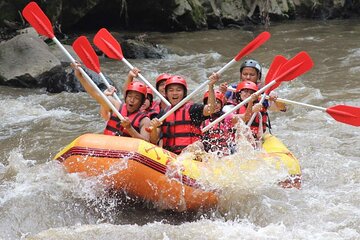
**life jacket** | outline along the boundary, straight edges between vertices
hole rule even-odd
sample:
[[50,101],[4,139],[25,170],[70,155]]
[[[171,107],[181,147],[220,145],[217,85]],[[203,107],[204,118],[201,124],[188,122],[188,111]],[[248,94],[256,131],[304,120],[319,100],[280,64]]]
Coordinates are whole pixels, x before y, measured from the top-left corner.
[[158,101],[153,101],[152,105],[145,111],[147,115],[150,119],[152,119],[156,117],[157,117],[161,110],[161,105],[160,107],[161,101],[162,100],[156,100]]
[[152,119],[158,116],[159,112],[158,112],[153,109],[149,108],[149,109],[144,111],[144,113],[150,118],[148,119]]
[[[267,110],[264,106],[260,113],[262,117],[262,121],[263,131],[264,133],[266,131],[266,127],[269,127],[270,129],[270,123],[268,126],[268,115]],[[259,126],[260,128],[258,112],[255,118],[250,127],[251,131],[252,129],[253,134],[257,136],[259,132]],[[237,113],[239,114],[243,114],[245,113],[247,108],[247,105],[248,104],[244,105],[239,108]]]
[[[235,130],[232,125],[231,120],[232,122],[233,115],[231,114],[215,125],[210,129],[204,133],[203,132],[202,138],[202,142],[204,146],[204,150],[208,152],[216,152],[220,155],[230,155],[234,150],[235,142],[234,144],[235,136]],[[221,111],[216,113],[202,123],[202,127],[209,125],[213,121],[225,113]]]
[[[121,126],[121,122],[117,115],[113,113],[107,123],[104,133],[106,135],[120,136],[131,137],[131,136],[123,126]],[[129,115],[127,111],[126,104],[121,104],[119,110],[120,114],[125,117],[128,117],[131,122],[132,127],[138,132],[140,133],[140,124],[141,120],[145,117],[147,117],[146,113],[138,111],[135,112]]]
[[151,109],[159,114],[161,109],[161,100],[159,99],[155,101],[153,101],[151,108],[150,106]]
[[191,106],[194,105],[191,103],[187,103],[177,110],[164,120],[161,129],[163,136],[162,135],[163,144],[163,148],[178,154],[187,146],[191,144],[200,139],[202,133],[200,127],[201,126],[195,126],[191,119],[189,111]]

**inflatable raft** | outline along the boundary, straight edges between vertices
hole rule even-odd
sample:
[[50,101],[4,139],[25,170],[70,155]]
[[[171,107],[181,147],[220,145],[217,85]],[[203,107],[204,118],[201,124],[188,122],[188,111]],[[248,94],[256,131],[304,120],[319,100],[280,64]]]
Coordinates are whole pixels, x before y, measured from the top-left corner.
[[[110,188],[114,190],[125,191],[128,195],[137,197],[153,203],[158,207],[162,209],[171,209],[177,211],[192,211],[202,209],[209,209],[217,206],[219,193],[216,189],[210,190],[204,187],[197,181],[202,168],[206,167],[206,162],[202,162],[191,159],[182,160],[179,168],[179,162],[176,155],[150,143],[139,139],[104,135],[100,134],[84,134],[76,139],[55,156],[55,159],[61,162],[69,173],[82,173],[88,176],[99,176],[104,183]],[[298,161],[282,143],[274,136],[268,134],[264,136],[263,147],[269,156],[276,156],[278,160],[272,164],[285,166],[289,173],[289,178],[279,183],[284,187],[293,187],[300,188],[301,180],[301,171]]]

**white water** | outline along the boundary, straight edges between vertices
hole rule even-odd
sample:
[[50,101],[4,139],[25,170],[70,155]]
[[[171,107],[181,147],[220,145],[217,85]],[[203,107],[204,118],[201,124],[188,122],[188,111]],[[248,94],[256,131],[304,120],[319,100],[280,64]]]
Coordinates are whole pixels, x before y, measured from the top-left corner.
[[[81,134],[88,132],[102,132],[104,124],[98,115],[98,105],[85,94],[48,94],[42,90],[29,90],[0,87],[0,138],[1,144],[0,167],[0,239],[142,239],[360,239],[360,132],[358,128],[337,122],[324,112],[303,107],[291,106],[288,112],[271,114],[273,133],[282,140],[299,160],[302,166],[303,180],[302,190],[280,188],[268,180],[275,176],[264,177],[260,184],[242,181],[246,176],[233,172],[219,181],[223,191],[219,208],[215,211],[182,214],[154,209],[151,205],[138,203],[124,196],[120,198],[97,198],[105,194],[96,179],[86,180],[75,174],[67,174],[61,165],[51,160],[59,150]],[[359,64],[360,56],[360,24],[354,21],[336,21],[332,22],[310,22],[286,24],[269,28],[272,36],[268,43],[251,55],[268,67],[276,54],[282,54],[288,58],[305,49],[314,60],[315,66],[311,71],[298,79],[281,85],[277,90],[280,97],[324,107],[340,104],[360,106]],[[160,34],[149,34],[161,44],[173,49],[173,53],[160,60],[129,60],[132,64],[141,68],[144,76],[152,81],[158,73],[167,71],[187,76],[192,90],[213,71],[217,70],[233,57],[253,37],[252,33],[235,30],[188,33]],[[125,77],[128,70],[124,65],[106,60],[102,70],[118,82]],[[238,64],[224,73],[223,79],[238,80]]]

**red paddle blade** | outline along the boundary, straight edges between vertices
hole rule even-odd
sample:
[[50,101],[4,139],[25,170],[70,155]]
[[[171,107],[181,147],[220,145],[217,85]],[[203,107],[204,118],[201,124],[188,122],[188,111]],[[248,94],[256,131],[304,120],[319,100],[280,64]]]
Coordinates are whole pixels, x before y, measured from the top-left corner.
[[264,43],[271,37],[270,33],[265,31],[260,34],[253,40],[249,43],[236,55],[234,59],[235,61],[239,61],[242,57],[248,55]]
[[123,58],[123,55],[121,47],[117,40],[115,39],[107,29],[103,28],[98,31],[93,40],[94,44],[110,58],[120,60],[120,62]]
[[22,14],[24,17],[37,32],[41,35],[47,36],[49,38],[53,39],[55,36],[53,30],[52,25],[49,19],[48,18],[38,5],[38,4],[34,2],[30,2],[30,3],[26,5],[22,12]]
[[88,39],[84,36],[81,36],[75,40],[72,46],[74,50],[80,58],[87,68],[88,68],[94,71],[99,74],[100,72],[100,66],[99,59],[91,45]]
[[360,107],[349,106],[343,105],[337,105],[326,109],[326,112],[330,115],[337,121],[351,125],[356,126],[360,126]]
[[[284,56],[280,55],[276,55],[274,59],[270,66],[265,79],[265,85],[266,85],[272,81],[278,73],[280,69],[280,68],[287,60]],[[277,88],[280,84],[281,83],[275,83],[274,85],[264,92],[268,95],[272,90],[273,90]]]
[[290,81],[310,70],[313,66],[314,64],[310,56],[304,51],[299,53],[280,67],[279,73],[274,80],[278,83],[284,81]]

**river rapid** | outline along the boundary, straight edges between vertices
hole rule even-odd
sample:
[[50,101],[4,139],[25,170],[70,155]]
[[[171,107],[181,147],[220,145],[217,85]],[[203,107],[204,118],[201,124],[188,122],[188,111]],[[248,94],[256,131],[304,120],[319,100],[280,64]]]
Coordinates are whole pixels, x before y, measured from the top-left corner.
[[[100,198],[105,194],[95,181],[86,180],[75,174],[67,174],[61,165],[52,159],[60,150],[78,136],[88,132],[101,132],[105,124],[98,114],[98,104],[85,93],[74,94],[70,93],[50,94],[43,89],[18,89],[0,86],[0,239],[210,239],[360,239],[360,129],[338,122],[326,113],[315,109],[291,105],[286,113],[271,113],[272,133],[282,140],[299,160],[302,168],[303,182],[301,190],[279,188],[263,175],[261,186],[242,183],[235,172],[228,177],[236,181],[226,185],[226,196],[222,197],[219,208],[208,212],[190,213],[177,213],[159,210],[148,204],[138,203],[125,196],[118,198]],[[281,54],[289,58],[301,51],[308,51],[315,64],[313,69],[295,80],[283,84],[276,90],[280,97],[327,108],[337,104],[360,106],[360,21],[350,20],[321,22],[307,21],[271,25],[268,30],[272,35],[268,42],[250,55],[259,60],[266,71],[275,55]],[[168,72],[186,76],[190,89],[194,89],[214,71],[218,70],[234,57],[238,51],[265,29],[258,29],[253,33],[235,29],[233,30],[169,33],[146,33],[149,38],[171,50],[164,59],[128,59],[134,66],[138,66],[146,78],[153,81],[159,73]],[[110,76],[120,87],[128,71],[126,65],[107,59],[102,59],[102,72]],[[239,63],[222,74],[222,81],[237,82],[239,77]],[[203,91],[194,98],[200,101]]]

